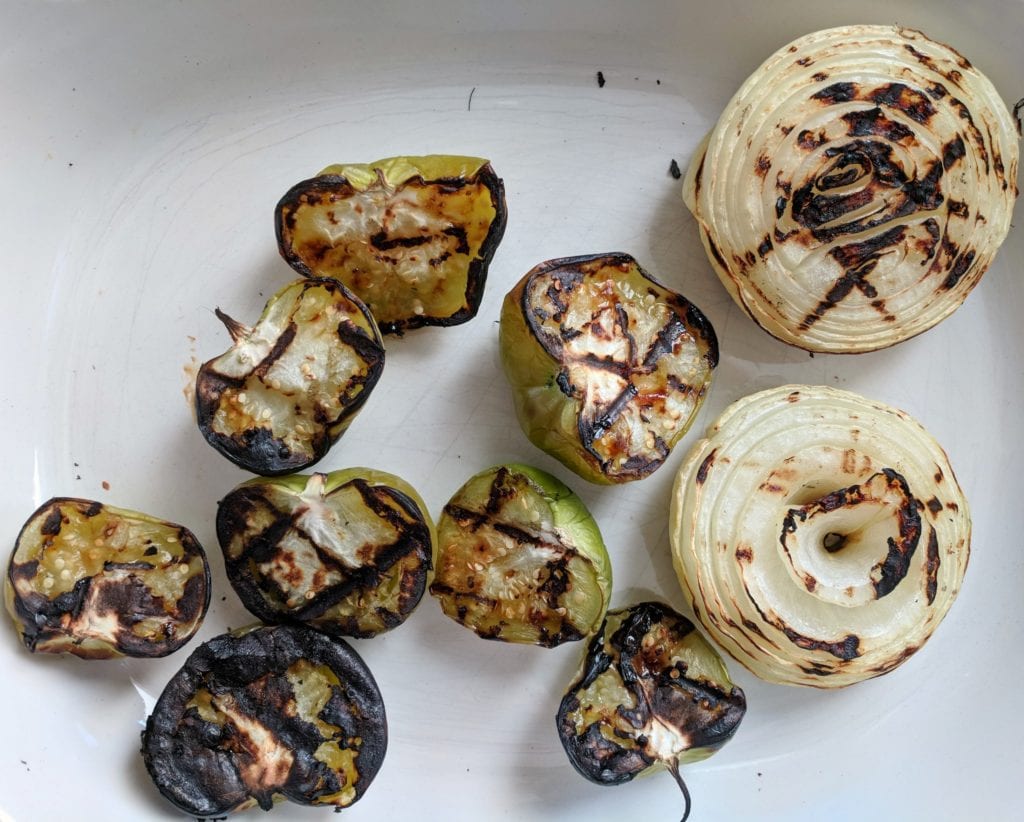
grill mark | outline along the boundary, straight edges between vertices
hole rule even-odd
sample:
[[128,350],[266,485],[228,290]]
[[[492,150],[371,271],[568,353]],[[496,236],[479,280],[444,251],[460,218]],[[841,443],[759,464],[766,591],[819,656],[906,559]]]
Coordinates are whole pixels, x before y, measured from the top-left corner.
[[[843,234],[860,233],[920,210],[935,210],[944,200],[937,187],[944,170],[939,161],[934,162],[920,180],[909,180],[892,158],[892,146],[879,141],[858,139],[847,145],[826,150],[825,157],[836,158],[831,168],[853,166],[869,170],[873,173],[873,184],[849,195],[834,195],[819,193],[825,177],[810,181],[793,194],[793,217],[801,225],[812,230],[813,237],[822,242],[828,242]],[[890,210],[879,217],[857,220],[847,224],[833,224],[847,213],[872,203],[879,187],[894,189]]]
[[140,560],[127,562],[105,561],[103,564],[103,571],[120,570],[152,570],[156,567],[152,563]]
[[472,531],[478,530],[480,526],[487,522],[489,519],[488,515],[450,503],[443,507],[444,512],[461,525],[469,525]]
[[[887,541],[888,549],[886,557],[872,568],[873,585],[876,600],[886,596],[906,577],[921,534],[920,504],[913,498],[905,478],[893,469],[885,468],[870,477],[863,483],[834,491],[803,507],[790,509],[784,518],[779,538],[782,549],[789,555],[787,536],[796,532],[799,523],[803,523],[816,512],[829,512],[844,508],[851,508],[868,499],[863,487],[880,475],[885,477],[887,490],[896,490],[902,502],[896,510],[898,521],[898,539],[889,537]],[[825,546],[832,553],[841,549],[844,539],[833,547]]]
[[974,261],[976,254],[972,248],[959,257],[942,284],[943,288],[948,290],[954,288],[971,267]]
[[[288,611],[291,617],[301,621],[315,619],[325,615],[328,610],[344,601],[358,591],[367,591],[371,598],[384,575],[409,555],[425,556],[422,539],[413,541],[401,534],[395,542],[382,546],[375,554],[375,562],[365,564],[355,569],[346,569],[343,580],[320,592],[300,607]],[[360,635],[357,619],[345,620],[341,629],[352,635]],[[419,575],[416,568],[404,573],[400,585],[404,587],[408,578],[415,580]],[[315,547],[319,558],[324,558],[323,550],[304,533],[303,534]],[[321,629],[331,634],[337,630],[328,624],[319,624]],[[385,609],[377,608],[378,615],[392,614]],[[265,578],[272,584],[273,579]]]
[[[447,584],[435,579],[431,584],[430,588],[432,593],[436,594],[470,600],[475,603],[486,606],[491,609],[497,608],[501,603],[499,599],[483,595],[475,592],[463,590],[457,590]],[[501,628],[496,628],[499,632]],[[465,614],[468,615],[468,609]],[[492,636],[487,638],[496,638]]]
[[446,514],[454,519],[461,525],[471,524],[471,530],[476,531],[482,526],[487,525],[496,531],[512,539],[520,545],[527,544],[540,546],[562,554],[567,560],[578,554],[575,549],[561,542],[545,539],[542,535],[530,532],[518,526],[498,520],[491,514],[478,512],[464,507],[449,503],[443,509]]
[[40,534],[44,536],[55,536],[59,534],[63,523],[63,515],[59,505],[54,505],[46,517],[40,528]]
[[848,102],[857,98],[859,88],[857,84],[852,82],[839,82],[830,85],[812,95],[811,98],[820,102],[826,105],[830,105]]
[[719,265],[721,269],[727,272],[729,271],[729,267],[720,251],[711,236],[706,227],[703,231],[709,249],[715,262]]
[[874,90],[870,96],[871,101],[898,109],[917,122],[925,125],[935,114],[935,109],[927,97],[901,83],[890,83]]
[[[781,620],[775,619],[768,615],[752,595],[747,585],[743,581],[743,586],[749,602],[754,606],[762,621],[778,630],[792,643],[805,650],[815,650],[825,652],[844,662],[850,661],[859,657],[859,637],[851,633],[837,641],[819,640],[801,634]],[[820,663],[814,661],[813,665],[820,668],[823,674],[829,674],[835,672]]]
[[937,594],[937,578],[941,562],[937,536],[935,529],[929,529],[929,534],[926,553],[925,572],[925,592],[928,605],[932,605]]
[[871,569],[880,573],[879,578],[873,582],[876,600],[886,596],[906,577],[921,534],[921,521],[919,513],[919,503],[911,497],[910,490],[904,477],[891,469],[882,469],[890,485],[898,486],[900,494],[906,502],[898,508],[898,540],[891,537],[887,539],[888,551],[884,560]]
[[840,265],[847,269],[858,268],[868,261],[877,259],[879,255],[887,249],[903,240],[906,233],[906,226],[901,225],[892,228],[874,237],[855,243],[835,248],[829,253]]
[[[394,542],[379,546],[372,563],[365,562],[355,570],[344,566],[294,522],[302,512],[298,511],[293,516],[293,528],[312,545],[325,569],[338,571],[343,580],[322,591],[301,607],[291,612],[293,617],[300,620],[307,620],[321,616],[359,590],[366,590],[372,596],[384,576],[407,557],[414,556],[421,562],[403,573],[399,584],[403,592],[408,588],[416,588],[418,580],[425,583],[425,574],[420,572],[429,569],[432,563],[427,548],[430,538],[426,525],[422,523],[418,506],[408,497],[396,489],[374,486],[362,479],[355,479],[350,484],[355,487],[364,503],[376,516],[392,525],[399,534]],[[391,621],[396,625],[408,611],[400,609],[397,615],[381,607],[376,610],[386,624]],[[390,498],[410,516],[411,522],[404,519],[384,501],[384,497]],[[347,621],[344,630],[346,634],[360,635],[357,618]],[[414,604],[419,599],[409,596],[405,598]]]
[[580,416],[578,423],[578,429],[581,441],[588,451],[592,451],[593,442],[605,434],[614,424],[622,414],[627,405],[638,395],[638,390],[635,385],[629,382],[608,407],[593,420],[587,420]]
[[804,636],[783,623],[778,627],[787,638],[797,646],[806,650],[815,650],[825,652],[843,661],[847,662],[860,657],[859,644],[859,637],[850,633],[840,640],[836,641],[819,640]]
[[942,160],[943,168],[948,171],[954,164],[965,156],[966,150],[963,140],[959,134],[944,145],[942,151]]
[[485,505],[484,511],[487,516],[491,518],[495,517],[505,500],[512,498],[515,494],[514,488],[509,483],[510,471],[506,466],[500,466],[496,473],[488,493],[488,499]]
[[470,249],[466,230],[460,226],[450,226],[442,230],[443,234],[453,237],[457,240],[456,253],[465,255],[470,253]]
[[711,451],[705,458],[698,469],[695,476],[696,484],[701,485],[705,483],[710,469],[714,463],[717,452],[717,448]]
[[674,349],[676,341],[687,333],[686,325],[673,313],[667,323],[661,328],[645,354],[642,363],[643,370],[653,370],[656,366],[659,359],[672,353]]
[[431,238],[423,235],[411,237],[395,237],[389,239],[385,231],[381,230],[370,237],[370,244],[375,248],[382,251],[391,250],[397,248],[411,248],[420,246],[430,242]]
[[288,325],[278,337],[272,348],[268,353],[252,371],[252,375],[262,380],[276,361],[282,356],[289,346],[294,340],[297,334],[297,325],[291,320]]
[[701,189],[703,172],[706,155],[706,150],[701,156],[700,161],[695,174],[694,187],[695,200]]
[[884,661],[879,665],[871,669],[871,673],[880,675],[889,672],[903,663],[919,650],[919,646],[907,646],[894,656]]
[[885,116],[880,108],[876,107],[871,109],[854,111],[843,114],[841,119],[847,123],[848,134],[855,137],[876,136],[892,142],[899,142],[914,137],[913,131],[906,126]]
[[966,122],[969,131],[974,139],[975,147],[984,162],[986,175],[991,171],[989,154],[983,136],[975,123],[968,107],[960,100],[956,98],[951,98],[950,103],[957,111],[959,117]]
[[947,200],[947,209],[949,214],[965,219],[969,218],[970,214],[969,207],[966,202],[955,200]]
[[877,291],[865,278],[873,271],[882,253],[891,246],[903,241],[906,231],[906,226],[901,225],[861,242],[833,248],[829,253],[838,263],[846,269],[845,273],[835,281],[825,296],[803,320],[800,326],[802,330],[806,330],[834,307],[856,287],[868,298],[877,297]]
[[[627,361],[630,365],[636,361],[636,341],[629,329],[629,317],[625,308],[622,304],[617,302],[614,307],[615,321],[619,331],[626,341],[627,345]],[[594,316],[591,321],[596,320]]]
[[916,241],[916,246],[923,256],[921,265],[926,265],[934,255],[941,236],[941,230],[937,221],[933,218],[929,218],[922,223],[922,227],[926,230],[929,236],[927,239],[923,238]]
[[797,137],[797,142],[800,147],[810,152],[826,142],[826,137],[823,131],[816,132],[817,134],[805,129],[800,132]]
[[835,671],[817,663],[812,663],[806,666],[802,665],[797,666],[806,674],[821,677],[830,676],[835,673]]

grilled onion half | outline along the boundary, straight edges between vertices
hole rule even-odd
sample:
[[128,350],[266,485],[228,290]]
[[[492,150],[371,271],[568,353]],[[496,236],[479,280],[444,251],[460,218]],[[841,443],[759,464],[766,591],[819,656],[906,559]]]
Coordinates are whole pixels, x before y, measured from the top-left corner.
[[986,270],[1007,233],[1015,199],[1019,136],[1009,111],[990,81],[956,51],[915,31],[899,27],[859,25],[808,34],[772,55],[740,88],[693,159],[684,186],[684,199],[696,218],[711,264],[738,305],[765,330],[784,342],[812,351],[855,353],[887,347],[929,329],[960,306]]
[[971,526],[968,507],[945,453],[932,436],[906,413],[846,391],[826,387],[790,385],[748,396],[730,406],[688,456],[678,475],[671,504],[670,529],[676,572],[697,616],[716,642],[757,675],[772,682],[838,688],[889,672],[921,648],[950,608],[961,586],[968,561]]

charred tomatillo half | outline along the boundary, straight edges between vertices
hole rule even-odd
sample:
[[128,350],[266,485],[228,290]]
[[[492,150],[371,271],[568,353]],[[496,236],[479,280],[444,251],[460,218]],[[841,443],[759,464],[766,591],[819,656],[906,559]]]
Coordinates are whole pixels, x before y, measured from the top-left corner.
[[275,221],[280,252],[286,261],[305,276],[332,276],[342,281],[368,305],[385,334],[430,325],[450,326],[464,322],[476,315],[484,289],[488,266],[504,233],[507,214],[503,183],[485,158],[433,155],[418,157],[393,157],[366,164],[341,164],[328,166],[317,176],[294,185],[277,204]]
[[500,323],[500,350],[504,369],[512,388],[517,417],[529,440],[584,478],[596,483],[618,483],[641,479],[657,469],[689,427],[707,392],[719,354],[714,328],[694,304],[655,281],[631,256],[618,253],[551,260],[534,267],[505,298]]
[[19,533],[8,567],[5,583],[5,602],[25,646],[32,652],[67,653],[83,658],[162,657],[184,645],[199,629],[210,601],[210,571],[203,548],[187,528],[143,514],[84,499],[52,498],[32,514]]
[[611,563],[597,525],[580,498],[556,478],[536,468],[517,464],[496,466],[472,477],[448,502],[438,523],[438,558],[436,575],[430,589],[447,615],[485,638],[552,647],[566,641],[580,640],[597,629],[608,605],[612,586]]
[[381,694],[367,665],[349,645],[305,626],[260,627],[218,636],[198,647],[161,693],[142,735],[142,753],[147,769],[162,795],[182,811],[194,817],[209,818],[256,806],[268,811],[280,799],[306,805],[348,807],[361,798],[381,766],[387,746],[387,722]]
[[685,796],[684,821],[690,813],[690,796],[678,770],[680,765],[709,757],[731,739],[746,711],[745,693],[732,683],[721,657],[686,618],[659,602],[644,602],[625,609],[609,612],[600,630],[591,640],[579,675],[561,701],[556,719],[559,736],[572,764],[586,778],[601,785],[617,785],[658,767],[668,768]]
[[286,285],[269,300],[256,326],[249,328],[216,310],[234,341],[229,351],[201,365],[196,382],[197,423],[206,440],[232,462],[256,474],[277,475],[301,470],[322,458],[348,427],[378,381],[384,365],[384,350],[377,326],[365,306],[341,284],[331,279],[306,279]]
[[426,507],[414,489],[397,476],[367,468],[353,468],[337,472],[254,480],[238,486],[218,504],[217,533],[224,554],[228,578],[248,610],[266,622],[300,621],[331,634],[368,637],[400,625],[418,604],[426,587],[433,560],[434,528]]

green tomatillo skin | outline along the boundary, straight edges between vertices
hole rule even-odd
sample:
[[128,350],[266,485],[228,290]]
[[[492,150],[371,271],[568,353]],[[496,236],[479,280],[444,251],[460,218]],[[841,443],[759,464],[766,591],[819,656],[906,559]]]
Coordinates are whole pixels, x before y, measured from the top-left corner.
[[248,609],[265,622],[302,622],[334,636],[370,637],[396,627],[410,615],[423,596],[434,564],[435,529],[425,504],[413,487],[393,474],[369,468],[351,468],[331,473],[255,479],[238,486],[220,502],[216,526],[229,580]]
[[499,335],[502,364],[512,390],[517,417],[525,434],[537,446],[590,482],[609,484],[642,479],[658,468],[688,429],[707,392],[718,357],[717,339],[710,323],[691,302],[652,279],[629,254],[607,254],[551,260],[535,267],[504,298]]
[[563,642],[583,639],[599,626],[606,610],[612,587],[611,563],[597,525],[579,497],[560,481],[539,469],[517,463],[490,468],[472,477],[448,502],[438,523],[438,557],[436,575],[430,589],[447,615],[485,638],[552,647]]

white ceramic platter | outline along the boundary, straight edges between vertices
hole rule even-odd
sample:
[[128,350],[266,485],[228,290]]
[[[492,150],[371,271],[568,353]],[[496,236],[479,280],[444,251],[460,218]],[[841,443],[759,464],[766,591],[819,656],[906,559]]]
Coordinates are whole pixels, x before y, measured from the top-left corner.
[[[4,470],[0,476],[0,523],[9,546],[28,513],[51,495],[83,496],[151,513],[192,527],[211,555],[216,593],[200,639],[250,621],[225,578],[212,524],[218,499],[246,477],[202,441],[184,392],[197,364],[228,346],[213,307],[252,322],[268,296],[293,275],[276,253],[271,211],[284,190],[327,164],[403,154],[456,153],[488,156],[507,185],[509,219],[478,318],[459,327],[418,331],[389,341],[385,373],[361,416],[318,468],[369,465],[400,474],[421,491],[434,514],[471,473],[501,461],[528,461],[553,472],[583,496],[602,528],[614,562],[616,607],[653,595],[685,607],[668,558],[667,511],[670,482],[690,442],[728,403],[752,391],[791,381],[838,385],[905,408],[943,442],[973,507],[975,547],[962,596],[927,647],[890,675],[836,693],[769,686],[732,664],[750,711],[734,741],[709,761],[686,769],[697,820],[996,819],[1019,814],[1024,555],[1020,548],[1020,505],[1024,236],[1018,226],[965,306],[938,328],[890,350],[854,357],[810,356],[770,339],[735,308],[710,269],[668,164],[683,166],[736,87],[773,50],[805,32],[846,22],[899,22],[953,44],[987,73],[1010,104],[1024,93],[1024,4],[1005,2],[710,3],[475,3],[7,2],[0,7],[2,321]],[[532,447],[515,424],[497,356],[497,317],[502,296],[532,265],[551,257],[624,250],[703,309],[718,331],[723,357],[702,416],[666,466],[646,481],[612,489],[590,486]],[[555,734],[553,714],[583,652],[579,644],[548,650],[483,641],[447,619],[429,596],[404,627],[355,644],[378,678],[390,720],[390,744],[383,769],[347,819],[677,820],[682,802],[666,774],[612,789],[591,785],[572,770]],[[5,625],[0,645],[0,819],[132,820],[180,818],[152,786],[139,757],[139,732],[153,700],[196,643],[165,660],[96,662],[30,656]],[[273,820],[328,818],[329,811],[278,806]]]

